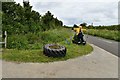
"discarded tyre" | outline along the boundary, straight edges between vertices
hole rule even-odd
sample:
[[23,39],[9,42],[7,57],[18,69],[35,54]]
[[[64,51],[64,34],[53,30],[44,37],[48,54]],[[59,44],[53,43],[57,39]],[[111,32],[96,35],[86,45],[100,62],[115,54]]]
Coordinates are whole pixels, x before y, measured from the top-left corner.
[[49,57],[64,57],[66,54],[66,47],[55,44],[47,44],[43,47],[43,51],[44,55],[48,56]]

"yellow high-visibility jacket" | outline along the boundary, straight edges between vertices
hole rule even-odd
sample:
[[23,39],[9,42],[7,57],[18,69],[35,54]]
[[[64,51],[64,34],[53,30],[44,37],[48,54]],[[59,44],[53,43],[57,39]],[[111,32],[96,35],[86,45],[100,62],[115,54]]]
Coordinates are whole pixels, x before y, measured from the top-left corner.
[[80,32],[80,28],[75,28],[73,29],[76,33],[77,36]]
[[73,29],[76,33],[77,36],[82,30],[82,27],[77,27],[79,28],[73,28]]
[[82,28],[80,25],[78,28],[73,28],[73,29],[76,33],[77,36],[80,32],[87,32],[87,30]]

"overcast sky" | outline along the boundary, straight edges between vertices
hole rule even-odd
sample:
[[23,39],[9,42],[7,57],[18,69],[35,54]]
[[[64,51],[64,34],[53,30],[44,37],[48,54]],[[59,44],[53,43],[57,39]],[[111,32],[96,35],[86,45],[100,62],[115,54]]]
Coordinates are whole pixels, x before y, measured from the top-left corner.
[[[61,0],[29,0],[31,5],[34,7],[32,9],[39,12],[42,16],[43,15],[48,11],[50,11],[53,15],[54,13],[54,17],[56,17],[61,20],[63,21],[64,25],[68,25],[73,26],[73,24],[77,24],[79,25],[81,23],[86,22],[89,26],[89,24],[93,23],[93,25],[111,25],[118,24],[118,0],[83,0],[85,1],[81,0],[63,0],[65,1]],[[22,6],[22,1],[24,0],[13,0],[16,1],[18,4],[19,2]]]

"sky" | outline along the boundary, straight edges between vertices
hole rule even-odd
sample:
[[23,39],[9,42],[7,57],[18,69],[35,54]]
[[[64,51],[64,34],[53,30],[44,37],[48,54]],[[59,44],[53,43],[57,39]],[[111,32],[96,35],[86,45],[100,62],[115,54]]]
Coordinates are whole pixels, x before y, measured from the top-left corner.
[[[69,26],[73,26],[75,24],[79,25],[80,24],[84,22],[88,24],[89,25],[93,23],[93,25],[97,26],[100,25],[114,25],[118,24],[118,4],[119,0],[64,0],[66,1],[60,0],[29,0],[31,6],[32,4],[33,8],[32,9],[39,12],[42,16],[43,15],[48,11],[50,11],[53,15],[54,13],[54,17],[56,17],[60,20],[63,21],[63,24]],[[22,5],[23,0],[13,0],[17,3],[20,3]]]

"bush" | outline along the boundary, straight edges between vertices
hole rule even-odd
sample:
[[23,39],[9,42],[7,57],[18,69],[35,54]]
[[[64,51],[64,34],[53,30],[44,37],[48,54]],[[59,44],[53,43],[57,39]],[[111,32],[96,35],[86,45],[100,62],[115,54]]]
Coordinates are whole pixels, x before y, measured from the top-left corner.
[[72,33],[70,29],[62,28],[64,29],[60,28],[58,29],[54,29],[47,31],[36,33],[28,33],[24,35],[22,34],[20,35],[16,35],[8,36],[7,47],[7,48],[12,49],[16,49],[14,48],[19,49],[38,49],[42,48],[42,46],[48,43],[57,43],[65,40],[70,37]]
[[88,29],[88,32],[85,33],[90,35],[102,37],[104,38],[113,40],[120,41],[120,32],[116,30],[112,30],[102,29]]
[[33,44],[40,41],[40,37],[37,35],[33,33],[29,33],[24,36],[26,36],[29,43],[29,44]]
[[28,42],[26,37],[22,35],[14,35],[12,36],[8,36],[7,47],[7,48],[11,49],[9,48],[16,49],[14,48],[19,49],[28,49]]
[[120,25],[115,25],[107,26],[103,26],[99,25],[101,26],[91,26],[85,27],[89,29],[93,29],[104,30],[102,29],[111,30],[120,31]]

